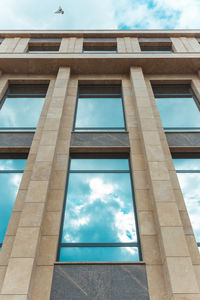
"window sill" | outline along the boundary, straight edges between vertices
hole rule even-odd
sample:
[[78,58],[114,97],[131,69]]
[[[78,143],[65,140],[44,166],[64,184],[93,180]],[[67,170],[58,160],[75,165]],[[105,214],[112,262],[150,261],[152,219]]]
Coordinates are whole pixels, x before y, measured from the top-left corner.
[[147,264],[143,261],[137,261],[129,262],[131,261],[125,262],[61,262],[57,261],[53,263],[55,264],[53,265],[143,265]]

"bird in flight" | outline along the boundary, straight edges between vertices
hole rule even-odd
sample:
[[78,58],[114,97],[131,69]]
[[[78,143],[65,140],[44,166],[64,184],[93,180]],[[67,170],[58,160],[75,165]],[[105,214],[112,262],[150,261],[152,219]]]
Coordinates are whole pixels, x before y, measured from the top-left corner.
[[60,5],[58,9],[55,13],[58,14],[64,14],[64,12],[62,8],[61,7]]

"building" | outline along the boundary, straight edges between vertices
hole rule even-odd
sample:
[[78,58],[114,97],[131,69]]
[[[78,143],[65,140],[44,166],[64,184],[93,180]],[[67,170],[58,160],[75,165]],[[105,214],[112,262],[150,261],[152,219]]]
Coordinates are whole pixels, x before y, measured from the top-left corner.
[[200,300],[200,189],[200,72],[200,31],[165,30],[117,31],[0,31],[1,42],[0,49],[0,203],[0,300],[94,299],[105,300],[131,299],[172,300]]

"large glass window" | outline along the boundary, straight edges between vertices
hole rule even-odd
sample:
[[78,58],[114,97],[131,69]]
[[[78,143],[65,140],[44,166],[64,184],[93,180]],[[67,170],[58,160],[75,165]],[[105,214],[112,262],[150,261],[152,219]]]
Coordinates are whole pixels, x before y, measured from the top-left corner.
[[186,158],[184,159],[180,158],[175,158],[177,159],[173,159],[177,174],[179,181],[183,194],[186,205],[190,218],[194,233],[199,249],[200,251],[200,158]]
[[155,97],[158,109],[162,122],[165,131],[200,131],[200,111],[199,113],[200,104],[198,100],[195,96],[190,88],[185,88],[183,85],[183,91],[181,92],[180,84],[177,87],[177,91],[175,85],[171,87],[164,86],[160,90],[156,88],[154,90]]
[[7,131],[34,131],[36,128],[45,99],[47,89],[47,85],[22,85],[10,85],[5,95],[0,102],[0,130]]
[[125,131],[125,122],[121,90],[121,86],[79,86],[79,90],[77,103],[76,114],[74,129],[76,131]]
[[65,204],[58,256],[58,261],[137,261],[141,259],[135,213],[129,162],[128,158],[71,158],[69,168],[68,183],[66,191],[66,200]]
[[59,52],[60,45],[61,43],[61,38],[30,38],[30,40],[28,46],[28,53],[55,53]]
[[2,245],[6,231],[12,211],[15,200],[21,180],[23,173],[24,168],[26,163],[26,159],[22,158],[15,159],[11,158],[1,158],[0,156],[0,251],[2,246]]

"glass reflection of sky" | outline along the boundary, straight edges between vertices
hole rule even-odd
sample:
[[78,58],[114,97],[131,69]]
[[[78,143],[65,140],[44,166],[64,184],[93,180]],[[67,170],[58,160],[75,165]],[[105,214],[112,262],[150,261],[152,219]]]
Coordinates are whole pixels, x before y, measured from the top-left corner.
[[[200,173],[190,173],[186,171],[187,172],[181,173],[177,173],[177,174],[179,181],[183,194],[186,205],[190,218],[196,239],[197,242],[200,242]],[[174,159],[175,166],[177,170],[200,170],[200,159]]]
[[71,159],[70,170],[114,170],[122,170],[129,171],[129,163],[127,159]]
[[132,193],[129,173],[89,174],[91,173],[81,174],[75,173],[69,175],[68,192],[64,225],[62,238],[62,242],[83,242],[87,243],[92,242],[113,242],[136,242],[137,240],[133,209]]
[[[23,171],[26,161],[25,159],[0,159],[0,170],[5,172],[0,172],[0,243],[3,243],[3,241],[9,221],[12,211],[15,200],[19,186],[22,177],[22,173],[15,173],[15,170],[19,170],[18,171],[22,170]],[[12,171],[12,173],[6,173],[6,171]]]
[[200,113],[196,104],[193,98],[192,97],[188,98],[180,97],[182,98],[156,98],[156,101],[162,122],[164,128],[173,127],[189,127],[187,128],[194,127],[200,127]]
[[38,122],[44,101],[44,98],[33,98],[35,97],[29,98],[31,97],[23,98],[18,98],[12,97],[14,98],[6,98],[6,99],[0,111],[0,127],[4,128],[5,127],[12,127],[10,128],[17,127],[36,127]]
[[123,247],[123,243],[137,243],[137,238],[134,209],[133,208],[133,199],[131,181],[129,170],[129,163],[128,159],[71,159],[71,164],[68,182],[66,205],[61,243],[122,243],[122,247],[85,247],[65,247],[61,248],[60,261],[135,261],[139,260],[138,247]]
[[120,98],[79,98],[78,103],[75,128],[109,128],[111,129],[117,127],[124,128],[120,130],[125,130],[124,116],[123,112],[122,99]]
[[87,259],[84,261],[106,261],[110,262],[119,261],[138,261],[139,257],[138,248],[134,247],[80,247],[82,248],[78,247],[69,248],[65,247],[66,248],[61,248],[60,259],[60,261],[68,261],[72,262],[74,261],[78,262],[79,261],[83,261],[83,257]]

